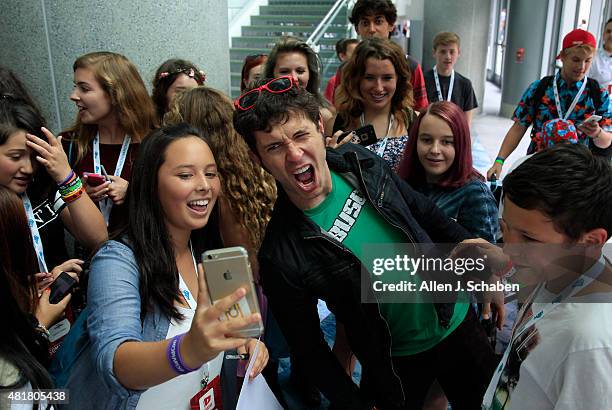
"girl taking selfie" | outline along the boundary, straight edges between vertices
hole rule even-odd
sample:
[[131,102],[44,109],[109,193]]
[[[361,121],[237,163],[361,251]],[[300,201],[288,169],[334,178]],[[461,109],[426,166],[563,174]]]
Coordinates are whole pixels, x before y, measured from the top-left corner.
[[[146,409],[187,408],[204,395],[214,395],[215,401],[223,401],[223,407],[231,408],[236,382],[236,361],[224,359],[223,351],[235,349],[252,356],[258,341],[233,335],[239,330],[261,319],[259,313],[224,321],[217,320],[223,313],[245,295],[246,289],[240,288],[211,306],[202,267],[196,263],[203,251],[222,247],[219,231],[216,203],[220,189],[217,166],[211,149],[199,130],[183,123],[156,130],[143,141],[134,168],[127,205],[128,218],[114,239],[103,245],[92,260],[88,291],[87,333],[91,341],[91,352],[80,357],[68,382],[73,401],[95,403],[98,408],[127,408]],[[265,346],[261,345],[250,377],[255,377],[265,366],[268,355]]]

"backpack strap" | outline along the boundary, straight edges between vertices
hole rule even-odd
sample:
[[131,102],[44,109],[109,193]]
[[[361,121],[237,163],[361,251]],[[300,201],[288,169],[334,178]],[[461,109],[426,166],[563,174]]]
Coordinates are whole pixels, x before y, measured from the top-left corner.
[[602,106],[601,91],[601,87],[597,80],[589,77],[587,81],[587,90],[588,96],[590,96],[596,108]]
[[533,95],[533,101],[539,103],[543,98],[547,89],[552,83],[553,79],[554,81],[554,76],[544,76],[540,81]]
[[[594,103],[595,107],[599,107],[602,104],[600,88],[601,88],[598,82],[594,79],[589,77],[587,80],[587,92],[588,96],[590,96]],[[546,76],[541,79],[533,95],[534,102],[540,102],[544,96],[547,89],[552,83],[554,76]]]

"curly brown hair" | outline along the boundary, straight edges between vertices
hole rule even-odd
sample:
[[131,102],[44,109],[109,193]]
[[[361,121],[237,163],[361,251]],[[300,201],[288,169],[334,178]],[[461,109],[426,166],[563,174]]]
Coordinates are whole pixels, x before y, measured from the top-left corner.
[[366,61],[370,58],[381,60],[390,60],[395,68],[397,79],[397,84],[391,103],[392,113],[398,118],[404,119],[405,127],[409,127],[410,117],[406,112],[411,110],[414,104],[412,86],[410,82],[411,74],[404,52],[398,45],[389,40],[376,38],[369,38],[363,40],[355,49],[352,56],[341,71],[341,83],[337,90],[335,99],[336,107],[345,127],[350,124],[352,118],[358,117],[364,110],[364,99],[360,92],[360,82],[365,75]]
[[205,86],[201,86],[177,94],[172,103],[170,111],[164,116],[164,124],[166,125],[184,121],[203,130],[210,144],[219,168],[223,194],[226,198],[232,212],[241,225],[247,229],[250,242],[258,249],[260,245],[276,199],[276,184],[274,178],[248,157],[248,148],[244,140],[237,133],[232,124],[233,106],[229,98],[219,91]]

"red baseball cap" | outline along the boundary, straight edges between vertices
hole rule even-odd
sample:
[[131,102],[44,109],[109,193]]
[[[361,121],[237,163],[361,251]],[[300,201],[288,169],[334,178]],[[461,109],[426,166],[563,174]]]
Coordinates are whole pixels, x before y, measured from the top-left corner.
[[[589,45],[593,47],[593,48],[597,48],[596,40],[593,34],[587,31],[580,29],[575,29],[566,34],[563,40],[562,47],[562,51],[576,46],[583,45]],[[559,55],[555,58],[559,59],[562,57],[560,52]]]

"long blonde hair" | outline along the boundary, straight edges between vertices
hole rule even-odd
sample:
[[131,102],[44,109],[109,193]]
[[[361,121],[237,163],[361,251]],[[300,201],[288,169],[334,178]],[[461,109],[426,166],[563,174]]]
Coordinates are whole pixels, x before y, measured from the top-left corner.
[[164,117],[164,124],[168,125],[183,121],[201,129],[209,142],[215,155],[221,177],[222,191],[235,217],[248,232],[249,239],[257,250],[260,246],[276,197],[276,184],[273,178],[249,158],[247,145],[234,129],[232,121],[233,115],[233,107],[229,98],[219,91],[205,86],[201,86],[176,94],[169,111]]
[[[103,89],[111,99],[111,104],[117,115],[120,125],[127,134],[131,136],[134,141],[140,141],[153,129],[157,127],[157,123],[154,105],[146,89],[145,85],[134,64],[124,56],[116,53],[103,51],[86,54],[78,58],[73,65],[73,72],[79,68],[90,69]],[[72,164],[78,164],[87,153],[89,144],[93,139],[98,131],[98,126],[94,124],[83,124],[78,116],[72,127],[61,133],[76,145],[76,155],[74,159],[70,158]]]

